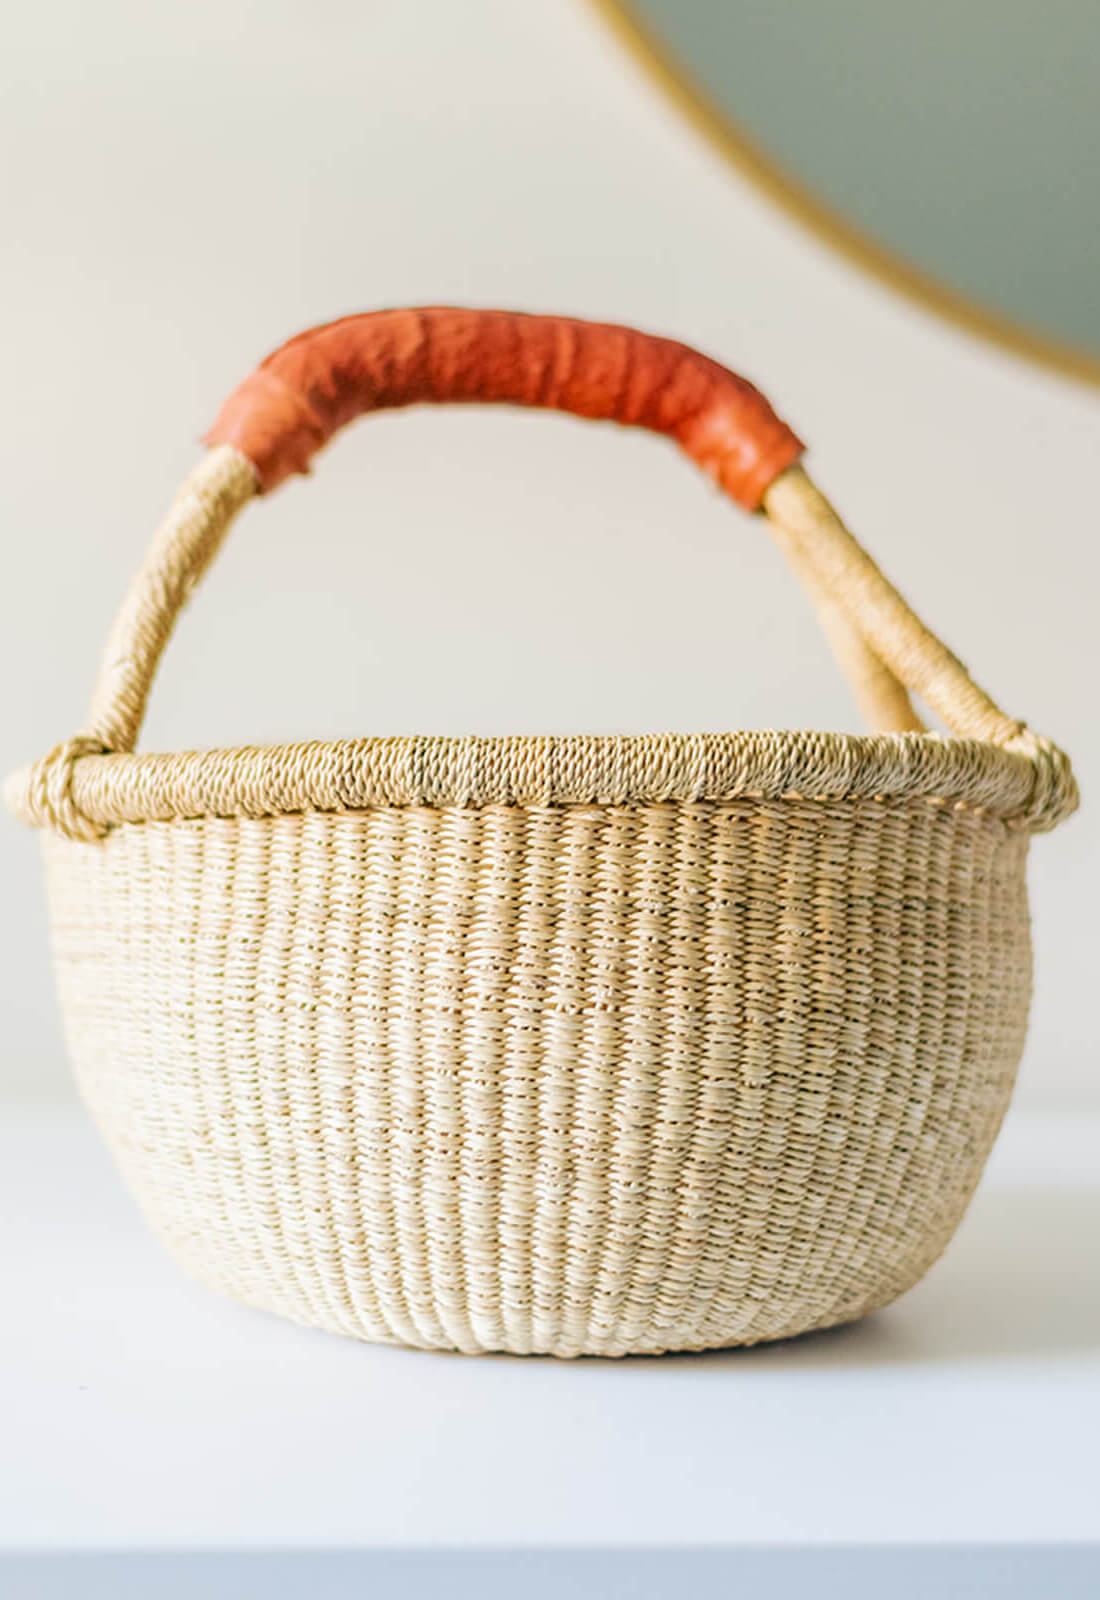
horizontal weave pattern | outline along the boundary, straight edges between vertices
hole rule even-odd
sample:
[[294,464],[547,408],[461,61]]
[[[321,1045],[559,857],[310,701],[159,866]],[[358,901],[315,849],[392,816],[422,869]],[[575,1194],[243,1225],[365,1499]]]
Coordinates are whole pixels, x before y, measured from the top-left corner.
[[1044,787],[1036,758],[977,739],[943,738],[933,734],[895,733],[864,736],[825,732],[761,730],[706,735],[435,737],[377,738],[163,754],[87,754],[84,741],[70,741],[28,773],[17,775],[7,794],[17,814],[39,825],[44,819],[79,837],[45,782],[60,764],[67,769],[60,800],[92,824],[90,836],[118,823],[209,816],[269,816],[311,810],[330,811],[392,805],[430,806],[596,804],[800,796],[825,799],[921,796],[932,803],[981,807],[1039,830],[1053,826],[1076,801],[1071,777]]
[[851,1319],[892,1299],[917,1279],[946,1244],[978,1179],[1011,1090],[1027,1017],[1031,967],[1023,870],[1029,834],[990,813],[905,799],[743,800],[618,805],[430,807],[121,825],[94,847],[45,833],[58,979],[81,1087],[151,1221],[192,1271],[241,1300],[346,1334],[437,1348],[610,1355],[757,1342]]

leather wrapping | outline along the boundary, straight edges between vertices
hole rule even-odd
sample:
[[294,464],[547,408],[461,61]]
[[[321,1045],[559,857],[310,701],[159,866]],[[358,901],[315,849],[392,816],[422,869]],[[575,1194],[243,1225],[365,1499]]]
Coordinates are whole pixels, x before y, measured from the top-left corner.
[[311,458],[341,427],[363,413],[418,403],[478,402],[544,407],[587,418],[641,427],[671,437],[740,504],[756,510],[768,485],[800,456],[803,445],[753,386],[714,361],[677,342],[622,327],[553,316],[448,308],[383,310],[354,316],[305,331],[271,354],[225,403],[205,442],[232,445],[253,463],[263,490],[271,490],[291,474],[308,470]]

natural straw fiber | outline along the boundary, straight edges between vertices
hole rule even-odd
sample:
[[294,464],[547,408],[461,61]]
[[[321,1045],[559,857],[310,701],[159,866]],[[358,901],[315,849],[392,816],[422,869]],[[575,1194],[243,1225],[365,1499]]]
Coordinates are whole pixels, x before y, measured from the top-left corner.
[[[43,829],[60,995],[81,1090],[153,1225],[192,1272],[237,1298],[341,1333],[432,1348],[610,1355],[750,1343],[850,1320],[893,1299],[918,1279],[951,1238],[976,1184],[1009,1099],[1026,1027],[1031,970],[1024,867],[1030,835],[1069,814],[1077,794],[1065,755],[1005,716],[905,606],[797,466],[783,471],[763,496],[769,526],[816,598],[860,696],[887,731],[862,738],[823,733],[735,733],[699,737],[375,740],[172,755],[133,755],[151,682],[177,613],[258,481],[249,460],[223,444],[206,455],[161,531],[114,628],[86,730],[8,787],[15,811]],[[920,732],[905,685],[947,720],[953,738]]]
[[791,801],[594,806],[385,807],[361,812],[124,825],[97,848],[46,835],[60,991],[82,1090],[153,1224],[192,1271],[238,1298],[344,1333],[441,1347],[613,1355],[771,1339],[858,1316],[905,1290],[941,1251],[966,1205],[1008,1100],[1027,1016],[1030,964],[1023,870],[1028,834],[988,814],[903,802]]

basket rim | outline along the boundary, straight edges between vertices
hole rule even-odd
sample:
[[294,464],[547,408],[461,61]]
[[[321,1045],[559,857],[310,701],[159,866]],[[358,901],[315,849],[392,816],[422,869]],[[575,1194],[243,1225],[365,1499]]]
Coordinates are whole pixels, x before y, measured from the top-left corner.
[[855,734],[801,730],[763,730],[708,734],[526,736],[522,735],[378,737],[162,753],[97,753],[77,739],[10,779],[4,793],[15,816],[32,825],[43,825],[43,784],[62,785],[66,802],[98,832],[125,824],[399,808],[598,806],[753,800],[916,800],[984,812],[1037,829],[1047,825],[1043,776],[1032,757],[985,740],[921,732]]

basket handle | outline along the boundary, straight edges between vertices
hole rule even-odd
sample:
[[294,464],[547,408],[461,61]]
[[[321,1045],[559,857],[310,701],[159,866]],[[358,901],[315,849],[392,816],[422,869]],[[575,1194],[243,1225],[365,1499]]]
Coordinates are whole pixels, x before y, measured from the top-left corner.
[[[188,483],[136,576],[110,639],[78,752],[129,752],[135,746],[151,684],[178,612],[216,550],[243,500],[307,469],[310,458],[342,424],[361,412],[431,400],[506,402],[559,408],[577,415],[640,425],[671,436],[740,503],[755,509],[766,486],[802,452],[800,443],[751,384],[682,344],[615,326],[509,312],[429,308],[366,313],[308,330],[276,350],[230,395],[205,441],[216,449]],[[834,648],[871,725],[886,730],[921,730],[905,690],[822,588],[796,542],[787,542],[787,554],[813,597]],[[230,447],[238,468],[219,469],[218,445]]]
[[262,491],[269,491],[293,473],[307,471],[312,456],[345,424],[363,413],[421,403],[478,402],[549,408],[587,418],[638,426],[671,436],[740,503],[755,510],[767,485],[802,453],[801,443],[751,384],[704,356],[680,344],[625,328],[558,317],[447,308],[387,310],[347,318],[302,333],[269,356],[229,397],[204,442],[231,445],[253,462]]
[[885,731],[922,730],[906,690],[918,692],[957,735],[984,739],[1027,755],[1036,767],[1032,825],[1050,826],[1074,807],[1076,792],[1066,756],[1001,711],[944,645],[920,623],[797,465],[803,446],[752,385],[687,346],[621,327],[508,312],[431,308],[385,311],[350,317],[303,333],[277,350],[228,398],[205,441],[214,447],[183,490],[133,583],[111,633],[84,733],[44,759],[32,773],[29,809],[68,833],[88,834],[71,801],[73,763],[85,755],[130,752],[135,745],[155,671],[177,616],[244,502],[308,467],[309,461],[338,428],[364,412],[420,402],[483,402],[540,406],[641,427],[670,436],[742,506],[764,511],[773,534],[810,590],[838,655],[870,720]]

